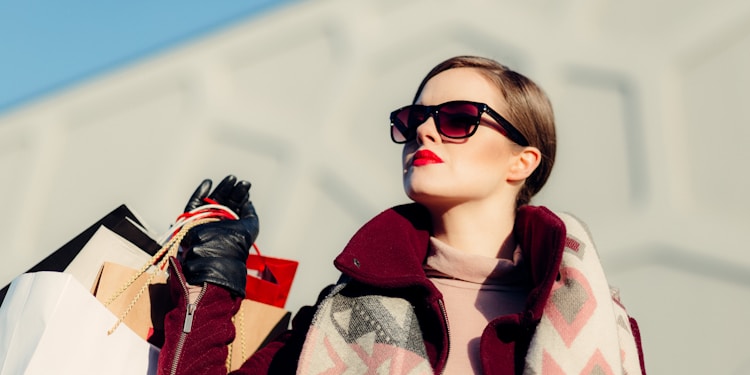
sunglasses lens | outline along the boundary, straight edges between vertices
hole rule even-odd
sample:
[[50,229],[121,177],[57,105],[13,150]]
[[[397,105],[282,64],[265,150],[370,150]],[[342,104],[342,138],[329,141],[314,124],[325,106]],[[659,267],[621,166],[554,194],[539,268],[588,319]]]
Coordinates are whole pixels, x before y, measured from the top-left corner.
[[428,115],[426,108],[424,106],[416,105],[408,106],[395,111],[391,115],[391,137],[394,142],[399,143],[403,143],[413,138],[416,132],[416,128],[424,122]]
[[393,122],[390,128],[391,134],[391,139],[396,143],[404,143],[408,140],[404,132],[399,126],[394,123]]
[[451,138],[464,138],[471,134],[478,125],[481,115],[480,110],[475,104],[471,103],[454,102],[445,104],[439,108],[437,121],[439,125],[440,132],[445,136]]

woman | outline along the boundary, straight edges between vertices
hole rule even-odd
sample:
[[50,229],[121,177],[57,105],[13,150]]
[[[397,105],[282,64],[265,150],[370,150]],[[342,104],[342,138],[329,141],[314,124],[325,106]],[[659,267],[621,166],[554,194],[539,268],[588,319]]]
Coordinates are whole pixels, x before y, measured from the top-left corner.
[[[385,210],[359,229],[333,264],[343,273],[339,282],[323,291],[315,306],[302,308],[295,317],[291,329],[250,357],[237,374],[443,373],[452,374],[644,373],[637,325],[612,298],[588,233],[576,219],[527,204],[546,182],[554,162],[556,142],[552,108],[545,94],[531,80],[490,59],[462,55],[440,63],[422,80],[412,104],[391,113],[391,138],[402,145],[403,186],[412,203]],[[167,337],[160,359],[160,369],[165,373],[225,374],[226,345],[232,338],[231,316],[237,311],[245,280],[228,276],[245,270],[243,260],[257,233],[257,219],[246,194],[250,184],[229,178],[219,184],[212,198],[234,209],[244,218],[236,222],[218,222],[199,227],[182,245],[192,249],[182,262],[173,262],[171,282],[177,303],[165,322]],[[207,195],[210,184],[198,188],[188,207]],[[201,296],[199,304],[191,304],[190,291]],[[185,334],[186,317],[193,322]],[[217,234],[220,229],[235,236]]]

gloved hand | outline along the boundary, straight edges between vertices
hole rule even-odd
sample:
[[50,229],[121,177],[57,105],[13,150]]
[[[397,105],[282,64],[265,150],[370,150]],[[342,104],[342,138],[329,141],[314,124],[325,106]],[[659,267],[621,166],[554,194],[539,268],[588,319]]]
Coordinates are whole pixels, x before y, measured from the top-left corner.
[[247,273],[246,262],[249,251],[259,232],[259,220],[249,197],[250,182],[242,180],[238,182],[235,176],[229,175],[222,180],[209,196],[212,182],[209,178],[200,184],[189,200],[185,208],[186,212],[205,204],[203,199],[208,197],[229,208],[239,215],[239,220],[225,220],[199,225],[190,230],[181,243],[184,251],[181,263],[187,282],[192,285],[201,285],[206,281],[226,288],[236,295],[244,297]]

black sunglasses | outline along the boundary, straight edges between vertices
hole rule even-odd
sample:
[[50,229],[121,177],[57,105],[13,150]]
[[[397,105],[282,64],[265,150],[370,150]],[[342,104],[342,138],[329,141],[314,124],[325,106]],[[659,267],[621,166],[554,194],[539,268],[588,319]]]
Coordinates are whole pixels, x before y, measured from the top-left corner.
[[392,112],[390,116],[391,124],[391,139],[398,144],[406,143],[416,138],[417,127],[424,123],[432,115],[439,134],[448,138],[459,139],[471,137],[477,131],[483,112],[488,114],[501,126],[497,129],[512,141],[522,146],[528,146],[529,144],[525,137],[506,119],[486,104],[468,101],[451,101],[433,106],[428,106],[415,104],[403,107]]

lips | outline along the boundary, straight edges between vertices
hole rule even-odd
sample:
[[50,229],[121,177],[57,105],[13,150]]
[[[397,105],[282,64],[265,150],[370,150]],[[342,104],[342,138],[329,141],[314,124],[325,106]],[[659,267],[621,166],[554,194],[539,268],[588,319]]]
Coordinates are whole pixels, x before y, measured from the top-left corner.
[[443,160],[439,158],[436,154],[431,151],[422,149],[416,152],[413,157],[412,162],[412,166],[421,166],[430,164],[434,164],[443,163]]

